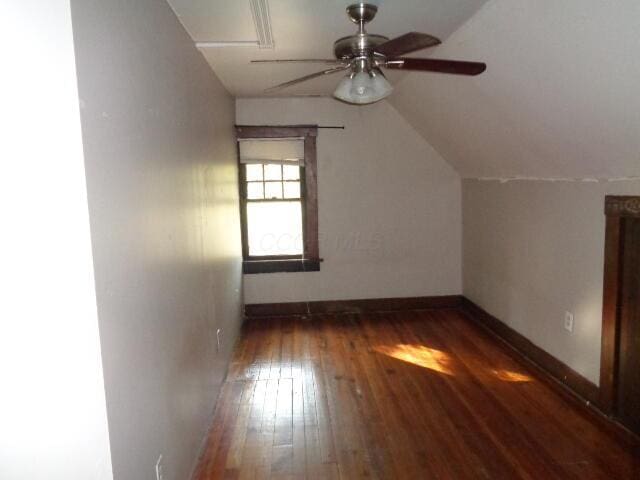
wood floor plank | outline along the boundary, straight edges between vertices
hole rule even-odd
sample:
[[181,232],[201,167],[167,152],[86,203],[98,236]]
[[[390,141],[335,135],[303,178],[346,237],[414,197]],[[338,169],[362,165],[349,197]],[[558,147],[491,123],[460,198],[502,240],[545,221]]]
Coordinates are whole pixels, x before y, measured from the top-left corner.
[[333,314],[248,320],[231,360],[229,373],[221,394],[200,463],[194,475],[194,480],[233,479],[545,479],[640,479],[640,458],[637,449],[613,436],[539,378],[537,372],[455,309],[352,314]]

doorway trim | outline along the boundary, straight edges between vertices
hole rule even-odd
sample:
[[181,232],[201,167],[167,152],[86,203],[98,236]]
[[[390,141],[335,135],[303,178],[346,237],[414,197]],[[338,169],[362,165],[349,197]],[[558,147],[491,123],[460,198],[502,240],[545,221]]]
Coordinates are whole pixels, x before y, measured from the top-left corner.
[[640,218],[640,196],[615,196],[607,195],[605,199],[605,212],[606,218],[603,293],[603,307],[600,382],[600,406],[606,414],[612,414],[616,404],[619,338],[620,330],[621,285],[622,261],[624,249],[623,240],[623,234],[625,226],[625,218]]

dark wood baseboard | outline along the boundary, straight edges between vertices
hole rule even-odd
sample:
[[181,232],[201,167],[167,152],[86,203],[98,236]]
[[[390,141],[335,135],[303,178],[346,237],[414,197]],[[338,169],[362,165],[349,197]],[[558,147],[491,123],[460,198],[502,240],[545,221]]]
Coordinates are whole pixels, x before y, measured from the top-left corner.
[[364,299],[344,300],[302,302],[257,304],[251,304],[245,305],[245,317],[267,317],[296,315],[348,313],[401,311],[440,308],[456,308],[462,305],[462,295],[449,295],[447,296],[413,297],[403,298]]
[[541,348],[513,329],[487,312],[467,298],[463,298],[462,303],[463,311],[468,314],[469,318],[488,329],[498,337],[529,360],[541,368],[586,400],[593,403],[597,403],[599,399],[599,390],[596,385]]
[[472,321],[508,346],[514,355],[533,367],[539,379],[542,380],[574,405],[581,407],[588,416],[601,424],[606,430],[640,451],[640,438],[602,411],[600,404],[600,391],[599,387],[544,350],[534,344],[528,339],[499,320],[465,297],[461,298],[461,311]]

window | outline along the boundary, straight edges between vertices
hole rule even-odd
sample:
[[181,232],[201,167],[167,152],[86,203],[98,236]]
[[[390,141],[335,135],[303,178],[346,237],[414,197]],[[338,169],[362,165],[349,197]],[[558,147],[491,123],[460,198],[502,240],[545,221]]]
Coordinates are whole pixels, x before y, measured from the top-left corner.
[[266,126],[237,126],[243,249],[243,269],[245,273],[291,272],[298,271],[318,271],[320,262],[318,248],[316,162],[316,146],[317,126],[270,127]]

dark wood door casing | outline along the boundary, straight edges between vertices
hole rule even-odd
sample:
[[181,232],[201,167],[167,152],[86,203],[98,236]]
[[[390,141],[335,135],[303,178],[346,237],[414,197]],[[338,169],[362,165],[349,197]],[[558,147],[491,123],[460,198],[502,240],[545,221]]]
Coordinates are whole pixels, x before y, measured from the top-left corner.
[[621,275],[622,279],[620,300],[619,339],[619,354],[618,377],[616,397],[616,414],[622,422],[636,432],[640,434],[640,218],[625,218],[624,223],[624,235],[622,241],[623,249]]
[[[606,227],[605,246],[602,337],[600,389],[600,406],[606,413],[617,417],[636,431],[640,430],[638,396],[640,392],[640,348],[637,348],[640,341],[640,251],[640,196],[607,196],[605,200]],[[633,425],[634,419],[639,425]]]

